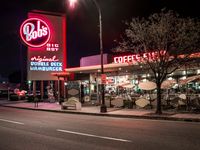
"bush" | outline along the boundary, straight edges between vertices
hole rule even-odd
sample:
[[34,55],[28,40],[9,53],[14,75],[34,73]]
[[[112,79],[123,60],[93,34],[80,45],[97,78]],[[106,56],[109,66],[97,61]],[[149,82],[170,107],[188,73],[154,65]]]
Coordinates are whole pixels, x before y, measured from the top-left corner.
[[10,94],[10,99],[11,101],[15,101],[19,100],[19,99],[18,95],[14,94],[12,94],[11,96]]
[[27,98],[28,102],[34,102],[34,96],[32,95],[28,95]]

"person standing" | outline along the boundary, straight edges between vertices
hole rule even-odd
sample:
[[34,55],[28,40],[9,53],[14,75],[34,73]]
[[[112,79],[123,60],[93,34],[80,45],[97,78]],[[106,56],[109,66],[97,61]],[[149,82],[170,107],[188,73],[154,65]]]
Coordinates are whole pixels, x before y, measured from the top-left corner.
[[37,108],[38,106],[39,99],[36,97],[34,97],[34,107]]

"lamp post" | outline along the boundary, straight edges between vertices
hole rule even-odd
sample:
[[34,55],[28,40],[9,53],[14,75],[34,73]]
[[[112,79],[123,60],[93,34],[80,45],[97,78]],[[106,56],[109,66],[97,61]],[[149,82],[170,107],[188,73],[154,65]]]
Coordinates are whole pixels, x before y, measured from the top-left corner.
[[[101,65],[101,79],[103,74],[104,76],[104,68],[103,63],[104,65],[103,58],[103,47],[102,32],[102,18],[101,9],[99,5],[96,0],[93,0],[94,3],[98,11],[99,17],[99,33],[100,47]],[[100,112],[103,112],[101,113],[107,112],[107,108],[105,104],[105,89],[103,81],[101,84],[101,103]],[[69,0],[70,4],[70,7],[74,7],[74,6],[77,1],[78,0]]]

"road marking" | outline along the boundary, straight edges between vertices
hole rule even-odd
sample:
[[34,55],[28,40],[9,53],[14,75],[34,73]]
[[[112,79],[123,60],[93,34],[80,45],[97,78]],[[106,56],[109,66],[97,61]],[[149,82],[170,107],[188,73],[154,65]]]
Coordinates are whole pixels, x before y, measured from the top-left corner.
[[15,121],[3,119],[0,119],[0,121],[2,121],[12,123],[17,124],[24,125],[24,123]]
[[85,136],[98,138],[111,140],[125,142],[133,142],[130,140],[122,139],[110,137],[101,136],[95,135],[84,133],[71,131],[59,129],[57,129],[57,131],[67,133],[79,135]]

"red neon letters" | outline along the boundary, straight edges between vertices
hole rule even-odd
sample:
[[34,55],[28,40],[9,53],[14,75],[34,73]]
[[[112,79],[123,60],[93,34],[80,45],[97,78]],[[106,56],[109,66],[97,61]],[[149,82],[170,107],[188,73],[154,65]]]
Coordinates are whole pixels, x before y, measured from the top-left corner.
[[47,23],[40,19],[36,18],[31,18],[24,21],[20,28],[20,35],[22,39],[28,46],[33,47],[41,47],[43,46],[49,41],[50,37],[50,30],[47,24]]
[[55,62],[59,61],[55,55],[53,57],[47,58],[46,56],[40,57],[42,56],[35,56],[31,57],[30,61],[31,59],[31,61],[40,62]]
[[[138,54],[134,54],[130,55],[120,56],[114,57],[114,63],[129,63],[144,62],[146,58],[147,59],[149,60],[149,61],[158,59],[159,57],[159,56],[158,52],[150,52],[148,53]],[[162,50],[164,51],[160,51],[160,55],[162,56],[165,55],[166,51]]]

